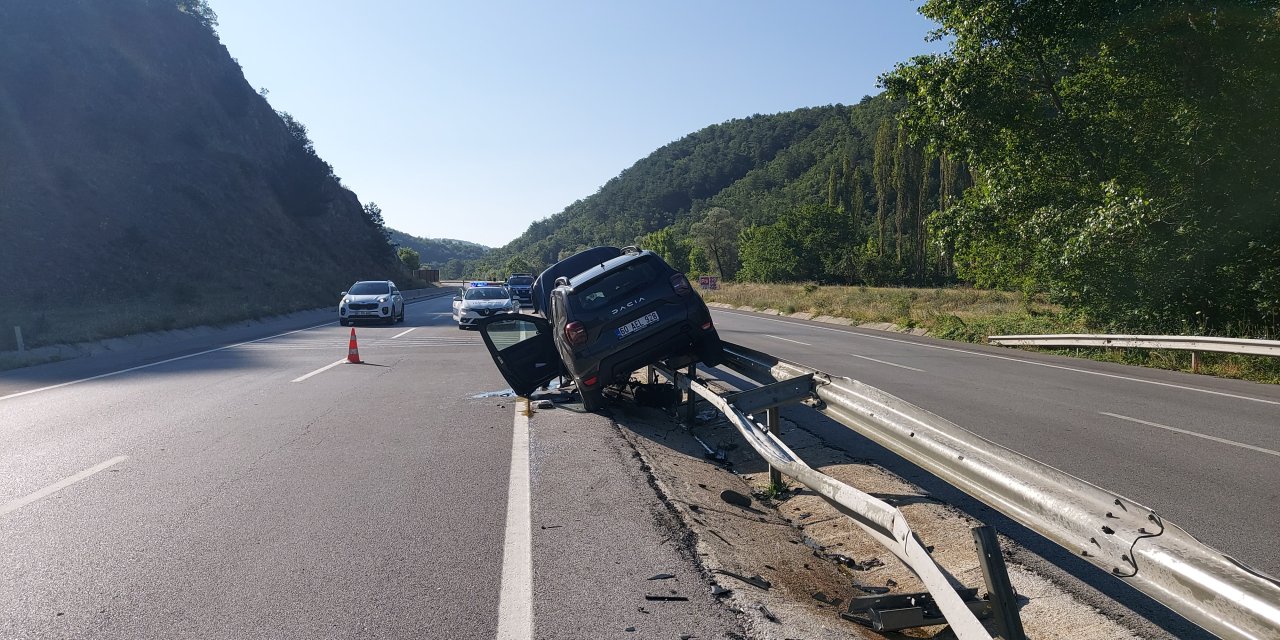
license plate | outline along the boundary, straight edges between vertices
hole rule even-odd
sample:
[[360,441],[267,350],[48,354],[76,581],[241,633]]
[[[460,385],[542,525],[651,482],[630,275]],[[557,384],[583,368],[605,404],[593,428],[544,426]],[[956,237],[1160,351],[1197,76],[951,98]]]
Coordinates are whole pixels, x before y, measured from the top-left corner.
[[659,317],[656,312],[651,312],[646,315],[617,328],[616,331],[618,338],[623,338],[634,332],[658,321]]

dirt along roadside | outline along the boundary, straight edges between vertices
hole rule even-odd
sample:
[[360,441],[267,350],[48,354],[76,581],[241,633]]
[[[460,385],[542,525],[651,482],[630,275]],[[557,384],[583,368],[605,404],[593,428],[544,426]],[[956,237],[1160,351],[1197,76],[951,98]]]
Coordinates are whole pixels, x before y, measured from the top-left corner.
[[[925,591],[919,579],[891,553],[811,491],[791,480],[788,491],[770,496],[768,467],[728,422],[704,404],[695,427],[687,428],[668,410],[644,407],[622,400],[613,406],[615,424],[643,461],[656,491],[690,533],[709,588],[743,618],[750,637],[762,640],[909,637],[940,639],[954,637],[944,624],[883,635],[840,617],[852,598]],[[881,467],[826,444],[801,425],[784,417],[781,439],[812,467],[898,507],[946,573],[983,596],[985,589],[970,529],[983,524]],[[1017,560],[1034,555],[1002,537],[1001,541],[1028,638],[1116,639],[1169,637],[1118,605],[1105,612]]]

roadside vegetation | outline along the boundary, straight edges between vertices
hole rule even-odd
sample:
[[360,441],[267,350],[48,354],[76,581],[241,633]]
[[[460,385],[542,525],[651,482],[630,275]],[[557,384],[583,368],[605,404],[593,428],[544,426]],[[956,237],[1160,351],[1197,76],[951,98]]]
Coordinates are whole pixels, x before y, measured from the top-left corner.
[[[902,329],[924,329],[933,337],[982,344],[992,335],[1074,333],[1106,333],[1103,329],[1089,326],[1081,315],[1049,302],[1042,296],[1027,297],[1020,293],[963,287],[931,288],[884,288],[860,286],[821,286],[814,284],[773,284],[729,283],[720,285],[718,290],[701,292],[706,302],[773,311],[786,315],[801,313],[847,320],[853,325],[891,323]],[[1191,372],[1191,353],[1186,351],[1136,349],[1041,349],[1046,352],[1110,362],[1180,371]],[[1280,384],[1280,359],[1202,352],[1200,373],[1214,376]]]

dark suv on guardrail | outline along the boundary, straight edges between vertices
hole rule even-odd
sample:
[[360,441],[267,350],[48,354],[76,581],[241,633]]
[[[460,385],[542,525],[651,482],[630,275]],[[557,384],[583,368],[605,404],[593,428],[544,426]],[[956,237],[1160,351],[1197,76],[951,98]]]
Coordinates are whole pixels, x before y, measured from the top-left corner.
[[[497,367],[515,392],[525,396],[566,372],[573,378],[587,410],[596,410],[603,404],[602,388],[627,379],[637,369],[663,360],[673,367],[682,367],[700,361],[712,366],[719,364],[724,354],[708,308],[683,274],[673,269],[658,255],[649,251],[597,247],[582,253],[592,252],[591,264],[573,276],[557,275],[554,288],[546,292],[546,302],[539,305],[535,289],[535,305],[543,307],[545,318],[529,315],[509,315],[483,320],[480,329]],[[561,261],[542,274],[553,274]],[[596,263],[595,257],[616,255]]]

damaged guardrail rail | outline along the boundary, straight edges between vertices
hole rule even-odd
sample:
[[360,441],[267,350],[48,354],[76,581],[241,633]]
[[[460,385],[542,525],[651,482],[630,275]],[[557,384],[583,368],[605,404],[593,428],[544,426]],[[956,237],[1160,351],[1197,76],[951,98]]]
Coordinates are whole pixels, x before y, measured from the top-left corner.
[[760,425],[710,388],[690,378],[659,366],[654,366],[679,386],[701,397],[721,411],[747,441],[771,466],[810,488],[900,559],[921,579],[954,632],[962,640],[991,640],[991,636],[952,585],[943,569],[938,566],[910,527],[901,511],[887,503],[811,468],[764,425]]
[[[1200,542],[1189,533],[1142,505],[987,440],[936,415],[850,378],[834,376],[734,344],[725,343],[726,367],[763,384],[813,375],[819,411],[892,451],[1129,584],[1211,633],[1223,638],[1256,640],[1280,638],[1280,582]],[[888,514],[879,507],[858,502],[856,493],[854,503],[874,515],[873,525],[896,533],[901,514]],[[791,451],[770,439],[767,450]],[[764,441],[764,436],[753,432],[748,440]],[[706,398],[724,411],[728,405]]]

